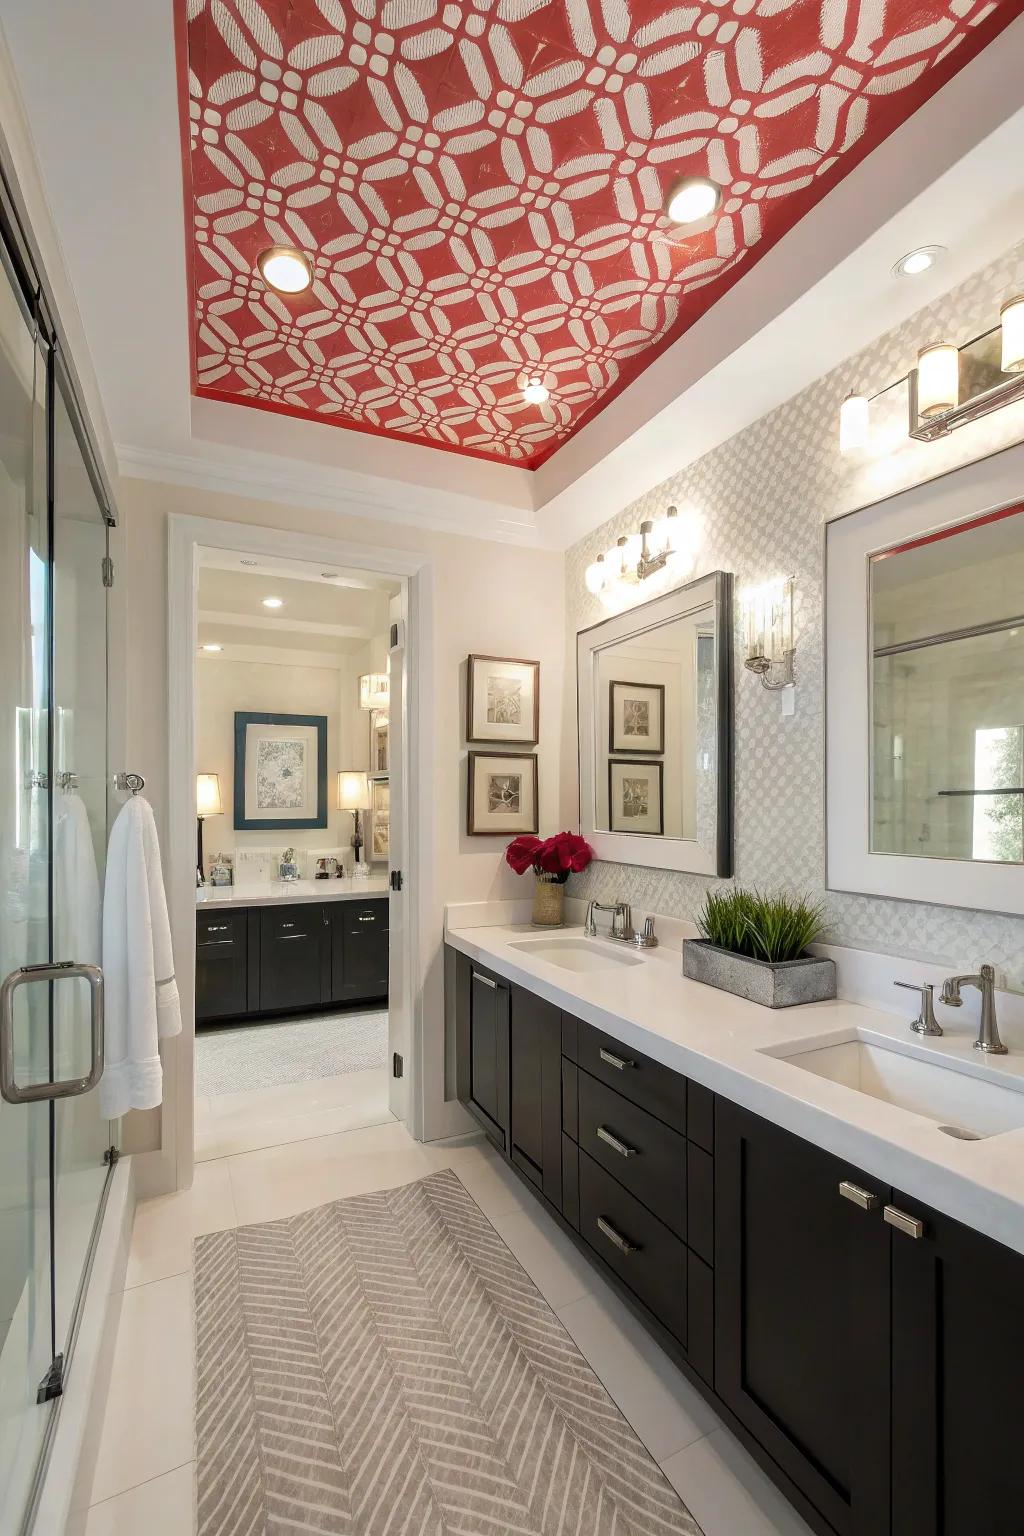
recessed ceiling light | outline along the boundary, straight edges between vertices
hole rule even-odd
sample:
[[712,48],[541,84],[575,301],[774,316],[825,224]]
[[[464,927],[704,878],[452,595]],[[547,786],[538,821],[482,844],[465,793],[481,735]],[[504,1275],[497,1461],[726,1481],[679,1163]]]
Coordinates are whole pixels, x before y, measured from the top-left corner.
[[203,652],[212,653],[217,653],[221,652],[223,648],[221,644],[217,643],[204,643],[201,648]]
[[893,276],[909,276],[920,275],[932,268],[945,253],[945,248],[937,245],[931,245],[915,249],[901,257],[892,268]]
[[523,397],[529,403],[538,405],[547,402],[550,397],[550,392],[541,379],[536,377],[529,380],[523,390]]
[[677,181],[670,189],[666,203],[666,213],[674,224],[687,224],[699,222],[716,212],[722,202],[722,188],[708,177],[686,176]]
[[283,600],[277,597],[270,596],[262,600],[264,606],[270,609],[276,609],[283,606]]
[[261,251],[257,257],[257,267],[265,282],[277,291],[288,294],[296,294],[308,288],[312,281],[312,270],[310,262],[302,252],[290,247],[277,245]]

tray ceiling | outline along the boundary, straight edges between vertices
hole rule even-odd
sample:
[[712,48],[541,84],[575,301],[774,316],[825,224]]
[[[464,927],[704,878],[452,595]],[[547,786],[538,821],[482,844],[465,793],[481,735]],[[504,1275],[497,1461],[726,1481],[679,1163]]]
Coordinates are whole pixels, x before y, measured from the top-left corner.
[[[1021,10],[1020,0],[794,0],[693,0],[602,0],[177,0],[187,238],[193,302],[193,386],[196,393],[528,467],[541,463],[696,320],[843,175]],[[725,189],[721,213],[695,232],[674,228],[662,210],[669,185],[683,173],[710,177]],[[314,282],[306,293],[286,298],[266,288],[254,267],[259,251],[275,243],[299,247],[313,262]],[[551,392],[543,406],[524,401],[522,387],[539,375]]]

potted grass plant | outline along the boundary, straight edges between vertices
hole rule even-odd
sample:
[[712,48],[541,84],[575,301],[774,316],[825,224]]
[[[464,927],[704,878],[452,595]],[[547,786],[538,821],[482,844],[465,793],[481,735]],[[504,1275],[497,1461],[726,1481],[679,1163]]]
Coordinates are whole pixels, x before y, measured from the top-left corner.
[[709,892],[695,922],[702,937],[683,941],[683,975],[774,1009],[836,997],[835,961],[808,954],[808,947],[823,933],[824,909],[820,904],[783,894],[769,894],[753,889],[732,888]]

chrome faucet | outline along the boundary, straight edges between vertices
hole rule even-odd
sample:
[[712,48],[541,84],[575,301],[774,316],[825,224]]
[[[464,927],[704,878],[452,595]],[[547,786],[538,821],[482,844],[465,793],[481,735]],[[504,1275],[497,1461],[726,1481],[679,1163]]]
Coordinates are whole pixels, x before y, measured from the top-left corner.
[[634,937],[630,903],[621,901],[611,904],[604,904],[592,899],[588,903],[584,931],[587,936],[597,936],[597,930],[595,915],[597,911],[612,913],[611,929],[608,937],[633,943]]
[[921,1004],[918,1016],[910,1026],[912,1031],[921,1035],[939,1037],[944,1033],[935,1017],[933,1005],[934,986],[931,982],[920,985],[895,980],[894,986],[918,992],[921,998]]
[[981,1017],[979,1033],[973,1045],[976,1049],[992,1054],[1007,1054],[1007,1048],[1001,1041],[997,1023],[995,999],[995,973],[992,965],[984,964],[979,969],[978,974],[953,976],[945,979],[939,999],[948,1006],[962,1007],[961,987],[966,986],[976,987],[981,992]]

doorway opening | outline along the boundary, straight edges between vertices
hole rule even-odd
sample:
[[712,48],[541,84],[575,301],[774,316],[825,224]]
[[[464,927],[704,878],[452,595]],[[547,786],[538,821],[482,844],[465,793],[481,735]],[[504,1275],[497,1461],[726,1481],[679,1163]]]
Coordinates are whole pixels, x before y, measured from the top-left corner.
[[406,579],[365,570],[199,545],[197,550],[194,733],[196,824],[194,1147],[197,1162],[404,1118],[398,1060],[404,1053],[389,1011],[392,825],[401,823],[402,702]]

